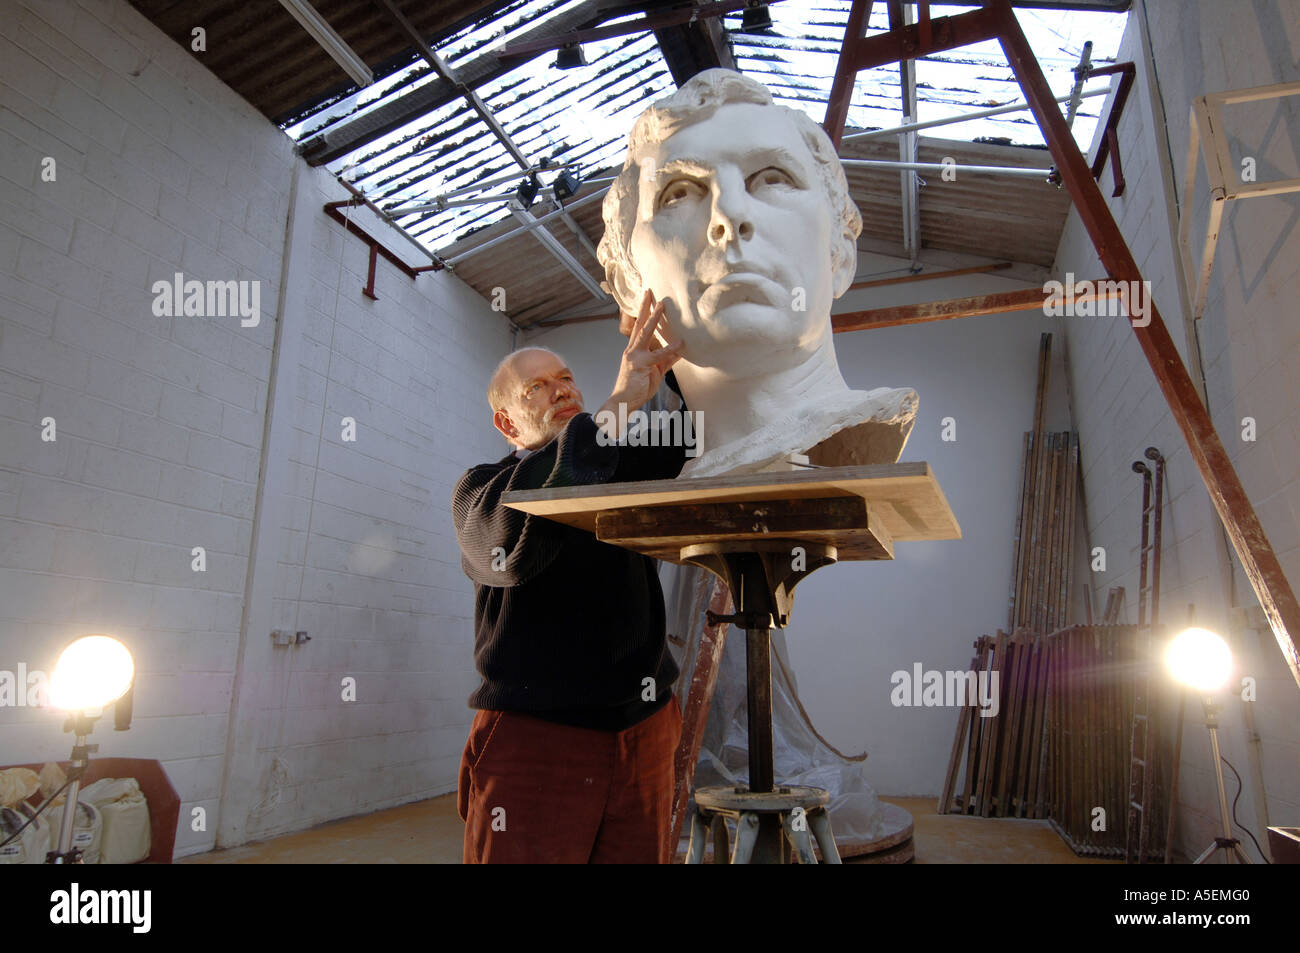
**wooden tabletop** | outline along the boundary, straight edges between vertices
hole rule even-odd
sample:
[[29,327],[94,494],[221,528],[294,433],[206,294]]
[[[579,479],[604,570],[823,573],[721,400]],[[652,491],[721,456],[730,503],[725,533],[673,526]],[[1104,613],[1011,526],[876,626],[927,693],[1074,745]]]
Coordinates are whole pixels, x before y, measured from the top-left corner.
[[[898,463],[717,476],[699,478],[584,485],[504,493],[501,501],[512,508],[596,533],[598,514],[646,508],[661,512],[667,524],[674,513],[689,513],[692,506],[728,502],[749,503],[854,497],[866,501],[873,535],[885,543],[890,555],[867,555],[880,547],[863,547],[861,556],[853,557],[850,546],[839,558],[892,558],[892,541],[960,540],[961,530],[930,466],[924,462]],[[657,544],[638,542],[630,548],[676,562],[671,551],[685,541],[679,532]],[[736,538],[731,531],[712,532],[708,526],[700,526],[691,541],[725,540]],[[834,542],[836,537],[810,529],[809,538]],[[780,538],[803,538],[801,533],[780,532]],[[750,532],[749,538],[762,538]]]

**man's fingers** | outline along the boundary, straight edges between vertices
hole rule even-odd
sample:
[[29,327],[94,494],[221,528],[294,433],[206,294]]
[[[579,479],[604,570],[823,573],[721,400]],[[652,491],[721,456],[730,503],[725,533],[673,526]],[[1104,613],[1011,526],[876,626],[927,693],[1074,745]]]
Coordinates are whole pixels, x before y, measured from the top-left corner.
[[653,329],[664,316],[664,302],[656,302],[642,321],[637,342],[638,347],[644,346],[646,339],[653,333]]
[[682,354],[678,353],[674,353],[657,362],[656,366],[658,367],[661,373],[665,373],[676,363],[682,358]]
[[652,291],[649,288],[643,294],[638,312],[637,321],[638,330],[647,320],[649,315],[653,309],[654,299]]
[[631,349],[639,349],[644,347],[647,340],[660,320],[666,320],[663,301],[656,304],[652,312],[640,322],[632,337]]
[[620,331],[629,337],[628,350],[635,348],[637,336],[648,317],[653,296],[650,290],[646,289],[642,297],[636,317],[623,312],[620,321]]
[[684,347],[684,341],[679,341],[672,344],[668,344],[659,349],[650,351],[649,356],[653,361],[658,362],[663,360],[672,355],[674,360],[681,356],[681,352]]
[[645,349],[633,355],[629,355],[630,366],[635,369],[658,369],[661,373],[669,368],[682,357],[681,353],[684,348],[684,342],[680,341],[657,350]]

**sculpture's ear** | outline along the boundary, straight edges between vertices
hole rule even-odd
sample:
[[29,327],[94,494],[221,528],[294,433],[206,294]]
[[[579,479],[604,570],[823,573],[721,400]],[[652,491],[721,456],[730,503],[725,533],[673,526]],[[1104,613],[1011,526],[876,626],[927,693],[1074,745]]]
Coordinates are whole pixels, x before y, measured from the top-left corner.
[[612,296],[622,314],[638,315],[644,290],[642,279],[632,260],[628,247],[636,224],[636,216],[624,214],[635,211],[639,193],[639,184],[632,169],[644,171],[644,167],[632,163],[631,159],[612,184],[602,203],[602,214],[607,227],[600,241],[597,257],[604,268],[607,280],[600,283],[602,289]]
[[856,241],[851,239],[845,234],[841,234],[836,238],[832,251],[832,265],[833,297],[838,298],[847,292],[857,271],[857,250]]
[[629,269],[620,264],[616,263],[608,270],[609,280],[601,282],[601,287],[611,295],[618,306],[621,313],[635,315],[639,312],[641,298],[643,294],[639,281],[635,282],[629,280]]

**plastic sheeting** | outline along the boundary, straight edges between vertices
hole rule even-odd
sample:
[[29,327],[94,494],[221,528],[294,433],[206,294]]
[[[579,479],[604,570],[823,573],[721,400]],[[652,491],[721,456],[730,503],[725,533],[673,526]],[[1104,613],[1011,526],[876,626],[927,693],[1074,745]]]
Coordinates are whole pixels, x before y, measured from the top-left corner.
[[[841,850],[877,840],[886,833],[881,803],[865,776],[866,753],[846,756],[820,738],[800,702],[782,629],[774,629],[771,634],[774,767],[777,783],[814,786],[827,790],[832,795],[828,808],[832,829]],[[745,631],[734,626],[729,629],[692,789],[716,785],[745,785],[748,781],[746,700]],[[683,706],[706,620],[705,614],[716,577],[699,567],[662,564],[670,644],[682,672],[677,685]]]

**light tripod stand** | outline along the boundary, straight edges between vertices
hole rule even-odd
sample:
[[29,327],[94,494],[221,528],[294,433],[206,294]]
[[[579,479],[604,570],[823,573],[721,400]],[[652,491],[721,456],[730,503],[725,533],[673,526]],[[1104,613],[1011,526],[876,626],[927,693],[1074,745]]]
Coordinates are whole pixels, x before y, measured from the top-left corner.
[[1210,697],[1203,700],[1206,722],[1206,726],[1209,730],[1212,753],[1216,774],[1219,805],[1223,834],[1219,837],[1196,858],[1194,864],[1204,864],[1220,850],[1225,852],[1227,862],[1231,863],[1234,857],[1241,863],[1248,864],[1253,863],[1241,846],[1240,841],[1232,836],[1223,776],[1222,765],[1217,733],[1219,708]]

